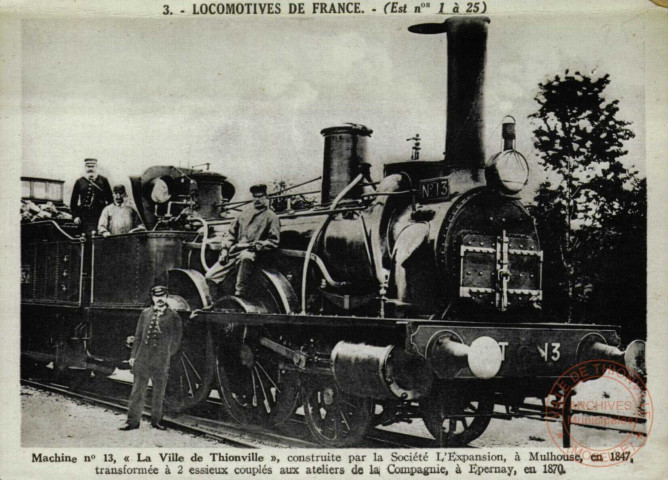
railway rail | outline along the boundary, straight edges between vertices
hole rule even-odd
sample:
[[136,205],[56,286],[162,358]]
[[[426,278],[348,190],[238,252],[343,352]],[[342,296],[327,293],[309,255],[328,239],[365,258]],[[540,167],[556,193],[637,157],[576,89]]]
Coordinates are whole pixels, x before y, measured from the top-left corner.
[[[212,412],[220,411],[220,401],[212,398],[189,414],[165,415],[164,423],[173,429],[209,438],[230,446],[240,448],[320,448],[319,444],[303,439],[308,437],[308,429],[302,416],[296,414],[284,424],[272,431],[240,425],[233,422],[212,418]],[[127,397],[127,393],[118,390],[129,386],[128,382],[121,380],[104,380],[107,389],[116,387],[117,396],[88,389],[80,389],[76,386],[64,385],[56,379],[26,379],[21,379],[21,384],[107,408],[123,412],[127,411],[127,401],[119,396]],[[430,438],[374,428],[368,432],[361,447],[370,448],[431,448],[437,446],[437,442]],[[493,419],[508,420],[519,417],[542,422],[560,422],[560,419],[546,419],[544,404],[526,403],[514,411],[500,412],[498,408],[490,415]],[[644,425],[648,420],[642,417],[615,415],[600,412],[591,412],[574,409],[572,414],[607,417],[622,419],[637,425]],[[630,430],[606,426],[573,423],[578,427],[624,433]],[[635,434],[646,436],[643,431],[636,431]]]
[[[222,420],[212,419],[210,410],[220,410],[220,405],[218,401],[210,399],[207,403],[195,409],[198,413],[172,415],[166,414],[163,420],[168,427],[213,439],[230,446],[242,448],[257,448],[261,447],[280,448],[319,448],[320,444],[302,439],[308,436],[308,429],[301,416],[296,415],[283,425],[272,431],[245,426]],[[74,390],[70,387],[57,382],[43,379],[21,379],[21,384],[82,401],[123,412],[127,411],[127,400],[110,395],[89,390]],[[436,446],[433,439],[374,429],[366,437],[363,447],[370,448],[424,448]],[[120,386],[128,383],[121,381],[112,381]]]

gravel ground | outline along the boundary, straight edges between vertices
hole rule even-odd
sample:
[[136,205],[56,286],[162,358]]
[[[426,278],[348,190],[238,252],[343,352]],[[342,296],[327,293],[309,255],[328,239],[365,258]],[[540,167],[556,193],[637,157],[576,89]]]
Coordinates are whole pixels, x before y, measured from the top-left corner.
[[125,414],[120,412],[36,389],[29,386],[21,386],[22,426],[22,447],[29,447],[194,447],[220,447],[221,443],[209,439],[188,434],[174,430],[159,431],[151,428],[150,421],[142,421],[140,429],[127,432],[117,430],[125,421]]
[[[222,443],[174,430],[160,431],[151,428],[149,421],[143,421],[140,429],[122,433],[118,428],[125,422],[125,415],[117,411],[92,405],[26,386],[21,386],[22,420],[22,446],[30,447],[220,447]],[[508,421],[493,419],[486,432],[471,445],[480,448],[507,447],[549,448],[555,446],[544,421],[519,418]],[[579,386],[574,400],[629,400],[629,390],[622,384],[604,377]],[[627,436],[622,433],[574,426],[572,431],[574,439],[583,445],[606,448],[619,444]],[[416,420],[409,424],[396,424],[386,429],[397,432],[431,438],[421,420]],[[496,406],[497,413],[504,413],[504,408]],[[637,437],[633,443],[643,442],[643,438]],[[627,414],[631,412],[617,412]]]

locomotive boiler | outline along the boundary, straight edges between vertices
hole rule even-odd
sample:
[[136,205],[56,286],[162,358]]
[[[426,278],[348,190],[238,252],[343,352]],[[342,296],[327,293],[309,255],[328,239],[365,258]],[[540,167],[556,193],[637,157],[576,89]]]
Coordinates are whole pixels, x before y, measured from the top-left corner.
[[[46,221],[24,227],[22,260],[28,274],[23,291],[23,351],[27,358],[54,361],[65,370],[123,367],[129,352],[127,344],[151,283],[169,282],[172,305],[180,311],[185,326],[182,346],[171,367],[168,401],[172,410],[183,410],[207,399],[212,388],[217,388],[224,413],[239,423],[272,427],[300,411],[316,441],[329,446],[347,446],[359,441],[370,426],[420,418],[443,446],[463,446],[481,435],[493,417],[496,403],[515,409],[528,397],[545,398],[559,375],[578,362],[599,357],[620,361],[635,371],[644,372],[644,343],[635,342],[622,352],[616,327],[550,323],[541,317],[543,255],[534,221],[517,196],[528,181],[527,159],[515,149],[515,125],[511,118],[502,125],[503,151],[486,159],[483,141],[483,99],[488,18],[482,17],[451,17],[441,24],[419,24],[408,29],[419,34],[448,33],[448,97],[445,156],[442,161],[409,160],[385,165],[382,179],[372,179],[366,150],[374,132],[364,125],[348,124],[325,128],[323,172],[318,204],[293,209],[291,201],[301,194],[277,192],[273,200],[286,200],[281,217],[281,242],[273,260],[257,269],[251,291],[242,298],[235,296],[233,275],[215,289],[203,275],[217,261],[221,241],[236,211],[249,201],[233,201],[234,187],[219,173],[154,166],[132,180],[134,201],[148,231],[105,238],[79,239],[65,226]],[[43,318],[49,329],[35,329],[34,318]],[[63,272],[68,271],[66,289],[58,287]]]

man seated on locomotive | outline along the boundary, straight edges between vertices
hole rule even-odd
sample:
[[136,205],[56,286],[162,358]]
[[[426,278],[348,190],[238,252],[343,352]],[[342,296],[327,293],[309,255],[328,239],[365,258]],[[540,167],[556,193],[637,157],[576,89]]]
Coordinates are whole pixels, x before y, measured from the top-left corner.
[[97,173],[97,160],[92,158],[88,158],[84,160],[85,166],[85,175],[79,178],[75,183],[73,187],[70,205],[74,223],[79,225],[83,234],[90,236],[97,227],[99,218],[102,211],[105,207],[113,201],[111,188],[107,179],[103,176]]
[[152,393],[151,419],[152,427],[161,430],[166,430],[161,422],[163,414],[163,403],[168,377],[171,356],[175,354],[179,348],[182,336],[182,322],[178,314],[167,305],[168,289],[164,286],[156,286],[151,289],[152,306],[145,309],[141,312],[137,326],[129,362],[134,377],[132,391],[129,399],[127,422],[119,429],[125,431],[139,428],[144,403],[144,399],[150,378],[153,386]]
[[280,222],[278,217],[269,207],[269,200],[267,194],[267,186],[263,184],[251,186],[250,191],[253,197],[252,208],[245,209],[232,223],[221,245],[222,249],[217,263],[209,269],[206,275],[207,280],[219,285],[237,266],[235,295],[241,297],[246,295],[256,263],[265,263],[269,260],[271,253],[278,248],[280,240]]
[[97,228],[98,233],[105,237],[136,231],[145,230],[145,228],[135,209],[128,205],[125,201],[127,196],[124,185],[116,185],[113,189],[113,198],[114,202],[104,208],[100,216]]

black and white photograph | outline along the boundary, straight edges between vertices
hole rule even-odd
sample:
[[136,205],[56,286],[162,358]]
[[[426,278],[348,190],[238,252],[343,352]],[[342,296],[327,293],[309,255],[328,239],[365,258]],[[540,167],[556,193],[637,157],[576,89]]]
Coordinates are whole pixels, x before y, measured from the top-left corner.
[[199,478],[409,478],[420,476],[475,478],[663,478],[667,386],[664,380],[668,269],[666,212],[668,93],[668,8],[659,1],[563,2],[364,2],[94,3],[0,2],[0,103],[3,168],[2,216],[3,401],[7,404],[1,444],[1,478]]

